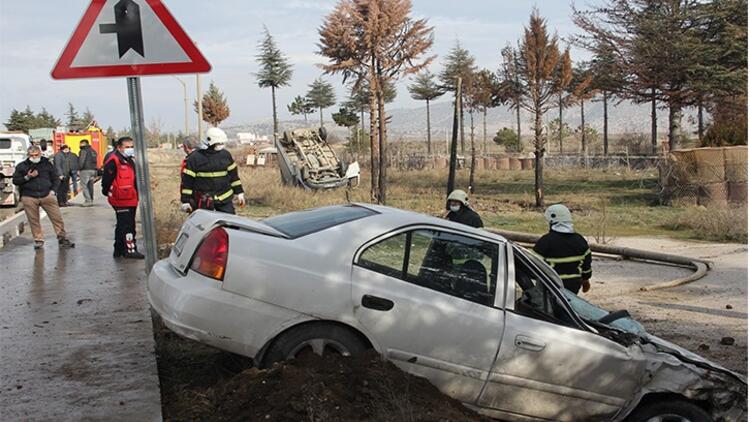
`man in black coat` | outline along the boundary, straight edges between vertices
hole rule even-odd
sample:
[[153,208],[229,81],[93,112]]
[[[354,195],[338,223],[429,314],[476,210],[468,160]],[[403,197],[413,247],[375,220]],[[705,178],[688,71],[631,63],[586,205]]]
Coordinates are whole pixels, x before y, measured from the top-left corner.
[[42,156],[41,149],[37,146],[31,146],[28,150],[28,158],[16,166],[13,176],[13,183],[18,186],[22,204],[34,238],[34,249],[41,249],[44,245],[44,238],[41,226],[39,208],[44,209],[52,224],[56,234],[60,248],[71,248],[75,246],[67,237],[61,213],[56,198],[56,191],[60,182],[60,177],[56,169],[48,159]]
[[462,190],[454,190],[447,198],[447,204],[448,211],[445,218],[451,221],[457,222],[474,227],[479,228],[483,227],[483,222],[479,215],[474,210],[469,207],[468,198],[467,194]]

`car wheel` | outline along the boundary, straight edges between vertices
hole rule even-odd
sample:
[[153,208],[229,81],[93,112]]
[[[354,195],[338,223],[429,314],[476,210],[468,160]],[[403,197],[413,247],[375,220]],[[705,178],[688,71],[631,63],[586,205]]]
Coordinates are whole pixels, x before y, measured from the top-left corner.
[[263,366],[268,366],[275,362],[292,359],[303,353],[311,351],[321,356],[327,353],[334,353],[344,356],[349,356],[363,352],[367,347],[363,340],[351,330],[341,326],[330,324],[321,324],[315,323],[295,327],[284,333],[271,344],[263,359]]
[[671,400],[672,401],[654,402],[638,407],[628,419],[629,422],[710,422],[712,417],[703,409],[696,405],[685,401]]

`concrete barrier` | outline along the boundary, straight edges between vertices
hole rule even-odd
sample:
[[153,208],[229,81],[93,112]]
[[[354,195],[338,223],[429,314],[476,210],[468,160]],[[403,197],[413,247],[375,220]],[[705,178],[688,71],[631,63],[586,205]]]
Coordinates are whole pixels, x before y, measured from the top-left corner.
[[[26,212],[20,211],[0,223],[0,248],[4,247],[9,242],[14,238],[19,236],[24,232],[27,225]],[[40,210],[40,219],[46,218],[46,213],[42,210]]]

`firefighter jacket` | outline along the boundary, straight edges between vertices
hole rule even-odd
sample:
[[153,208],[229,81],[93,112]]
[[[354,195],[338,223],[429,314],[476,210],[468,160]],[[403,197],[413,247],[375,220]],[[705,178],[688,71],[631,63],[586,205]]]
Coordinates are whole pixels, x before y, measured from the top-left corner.
[[138,201],[138,197],[135,168],[133,159],[124,156],[118,152],[116,152],[110,155],[103,168],[102,185],[102,193],[108,198],[108,202],[114,207],[119,208],[128,208],[137,207]]
[[536,243],[533,249],[535,253],[543,258],[559,275],[565,284],[580,284],[581,281],[590,279],[592,275],[591,263],[592,259],[591,254],[587,241],[578,233],[563,233],[551,230],[550,232],[541,237]]
[[206,149],[193,151],[186,159],[184,168],[181,175],[181,202],[191,204],[195,209],[197,204],[204,202],[208,198],[218,204],[230,202],[233,196],[244,192],[238,174],[237,165],[229,152],[225,150]]

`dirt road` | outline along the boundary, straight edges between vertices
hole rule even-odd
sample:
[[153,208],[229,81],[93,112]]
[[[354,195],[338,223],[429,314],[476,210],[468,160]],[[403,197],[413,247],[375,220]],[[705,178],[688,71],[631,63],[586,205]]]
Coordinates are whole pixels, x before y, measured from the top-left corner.
[[[626,309],[651,332],[735,371],[747,374],[747,341],[748,247],[744,244],[724,244],[666,239],[640,238],[622,238],[614,241],[616,245],[681,255],[709,260],[714,263],[712,270],[702,279],[686,285],[667,289],[645,292],[638,290],[643,286],[681,277],[690,274],[689,270],[673,267],[626,261],[616,261],[605,259],[595,259],[592,290],[583,297],[609,310]],[[725,337],[733,337],[734,345],[721,345],[721,339]]]

